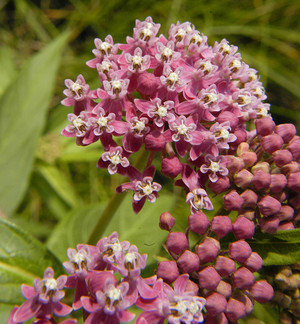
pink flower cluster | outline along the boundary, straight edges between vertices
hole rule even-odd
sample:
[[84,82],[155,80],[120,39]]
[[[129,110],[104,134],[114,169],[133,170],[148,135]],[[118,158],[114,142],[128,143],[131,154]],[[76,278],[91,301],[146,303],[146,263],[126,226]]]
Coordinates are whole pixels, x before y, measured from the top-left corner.
[[[22,285],[22,293],[27,300],[20,306],[15,306],[10,315],[7,324],[21,324],[30,319],[34,319],[34,324],[52,324],[57,323],[57,316],[64,317],[74,311],[82,309],[85,324],[107,324],[125,322],[130,322],[137,316],[128,309],[135,304],[143,310],[134,323],[162,323],[165,319],[170,323],[203,323],[203,308],[205,304],[205,299],[199,296],[197,285],[190,280],[188,274],[183,274],[176,279],[172,287],[155,276],[145,279],[141,278],[141,270],[146,267],[147,254],[140,255],[135,245],[131,245],[128,241],[119,242],[118,234],[114,232],[108,237],[103,238],[94,246],[83,244],[77,245],[77,250],[69,248],[67,252],[69,260],[63,264],[70,276],[63,275],[55,279],[53,270],[49,268],[45,271],[43,279],[35,279],[34,288],[27,285]],[[60,300],[66,295],[62,288],[74,288],[74,295],[73,308],[64,304]],[[60,324],[77,324],[77,319],[67,319]]]
[[[132,37],[127,37],[127,44],[114,44],[112,36],[108,35],[105,40],[95,39],[94,59],[87,62],[88,67],[96,69],[100,82],[98,89],[92,90],[80,74],[75,81],[65,80],[67,88],[63,93],[67,96],[61,103],[67,106],[74,106],[74,113],[67,115],[70,123],[62,132],[63,136],[75,137],[78,145],[87,145],[100,140],[105,151],[96,165],[100,168],[106,168],[110,174],[117,173],[128,176],[131,182],[118,188],[118,193],[129,189],[134,192],[133,201],[134,212],[139,212],[147,199],[154,203],[162,186],[153,181],[155,169],[151,164],[156,152],[161,162],[161,172],[172,179],[180,176],[187,178],[191,168],[196,171],[197,181],[188,185],[190,191],[187,198],[193,209],[212,208],[205,187],[207,181],[213,188],[219,187],[219,183],[228,181],[227,155],[234,155],[239,144],[246,141],[252,133],[247,131],[245,123],[268,115],[269,105],[263,102],[266,96],[256,71],[243,62],[236,46],[230,45],[224,38],[220,43],[216,42],[212,47],[208,45],[206,36],[202,34],[189,22],[172,24],[167,37],[158,34],[160,24],[155,24],[150,16],[143,22],[137,20]],[[143,144],[144,149],[151,152],[146,169],[141,171],[133,167],[131,155],[140,150]]]

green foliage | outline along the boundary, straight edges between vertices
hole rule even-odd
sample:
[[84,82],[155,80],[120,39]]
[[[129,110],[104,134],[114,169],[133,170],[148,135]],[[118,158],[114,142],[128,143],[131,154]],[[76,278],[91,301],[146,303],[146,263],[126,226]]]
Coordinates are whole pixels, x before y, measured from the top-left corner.
[[58,260],[46,247],[27,232],[24,231],[12,223],[6,220],[0,219],[0,297],[0,322],[4,323],[13,305],[22,303],[24,300],[21,294],[20,287],[23,282],[32,286],[33,280],[37,277],[43,277],[43,273],[46,268],[50,266],[55,270],[56,275],[60,275],[63,271],[61,263]]

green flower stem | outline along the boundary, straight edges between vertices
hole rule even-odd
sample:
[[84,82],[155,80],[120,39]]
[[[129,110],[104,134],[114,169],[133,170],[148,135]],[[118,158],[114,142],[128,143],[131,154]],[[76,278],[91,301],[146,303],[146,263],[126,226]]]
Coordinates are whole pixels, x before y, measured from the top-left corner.
[[[126,195],[126,192],[121,194],[115,193],[111,198],[106,207],[100,216],[88,240],[87,244],[94,245],[98,242],[99,239],[103,236],[106,229],[109,223],[120,206]],[[143,149],[138,156],[133,166],[139,170],[148,162],[149,153]],[[124,182],[130,181],[127,176]]]

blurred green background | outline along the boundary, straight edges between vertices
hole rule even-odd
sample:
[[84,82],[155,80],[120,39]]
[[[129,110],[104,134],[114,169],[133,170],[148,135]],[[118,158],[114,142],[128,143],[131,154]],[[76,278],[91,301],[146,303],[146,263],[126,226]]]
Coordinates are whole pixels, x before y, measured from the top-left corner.
[[[93,38],[103,38],[110,33],[116,42],[124,43],[127,35],[131,35],[136,19],[143,20],[148,16],[161,25],[160,32],[166,34],[171,23],[191,21],[200,32],[207,34],[209,45],[224,38],[238,46],[244,60],[252,67],[258,70],[266,89],[273,116],[277,123],[291,122],[300,127],[299,101],[300,95],[300,33],[299,29],[300,5],[299,0],[222,0],[193,0],[127,1],[121,0],[59,1],[1,0],[0,5],[0,105],[0,201],[2,217],[11,219],[43,241],[49,240],[49,235],[57,223],[65,224],[62,219],[88,206],[97,206],[101,203],[105,204],[121,180],[116,176],[110,177],[106,171],[97,169],[95,165],[101,154],[101,147],[97,144],[87,147],[76,147],[74,139],[60,137],[60,131],[67,123],[66,115],[72,110],[59,104],[63,98],[64,78],[75,79],[81,72],[93,89],[98,85],[97,73],[85,65],[86,61],[94,57],[91,51],[94,47]],[[67,31],[69,37],[62,40],[52,54],[48,51],[48,63],[31,62],[34,55]]]

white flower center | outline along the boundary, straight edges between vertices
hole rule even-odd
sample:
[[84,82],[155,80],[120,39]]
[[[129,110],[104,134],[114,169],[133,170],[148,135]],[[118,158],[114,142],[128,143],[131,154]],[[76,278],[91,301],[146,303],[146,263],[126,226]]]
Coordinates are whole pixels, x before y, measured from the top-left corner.
[[137,120],[139,121],[137,121],[132,125],[132,129],[137,131],[138,133],[142,132],[145,128],[145,122],[143,121]]
[[167,114],[167,109],[163,106],[157,106],[156,114],[160,117],[161,117],[161,118],[166,116]]
[[177,131],[179,135],[186,135],[189,129],[183,122],[182,120],[181,123],[177,128]]
[[120,92],[122,85],[120,81],[118,80],[113,80],[115,81],[111,81],[111,84],[114,92],[116,91]]
[[172,56],[173,52],[170,48],[166,47],[163,51],[162,54],[162,56],[168,58]]
[[241,64],[240,60],[234,59],[229,65],[230,69],[234,72],[236,72],[240,69],[242,64]]
[[188,306],[189,312],[193,314],[193,315],[197,314],[197,313],[199,310],[199,308],[197,304],[193,302],[190,302]]
[[49,279],[46,279],[44,283],[44,285],[47,291],[52,291],[57,290],[57,283],[55,279],[53,278]]
[[111,46],[111,44],[107,42],[102,42],[102,44],[100,46],[100,50],[107,53],[109,50],[110,52]]
[[229,131],[224,128],[222,128],[218,130],[214,135],[215,135],[217,139],[222,140],[227,140],[229,137],[229,133],[230,135]]
[[108,124],[108,118],[101,116],[100,116],[97,121],[97,124],[101,127],[106,127]]
[[122,299],[122,295],[120,289],[116,288],[112,288],[110,289],[106,292],[106,296],[109,298],[113,305],[116,302],[121,300]]
[[109,71],[111,68],[111,64],[108,62],[104,61],[103,63],[102,61],[101,68],[103,72],[105,72]]
[[205,75],[209,74],[212,70],[212,65],[211,63],[207,61],[208,62],[202,62],[199,67],[203,72],[204,74]]
[[86,257],[83,253],[79,252],[77,253],[76,253],[72,261],[78,265],[82,264],[81,263],[86,261]]
[[229,54],[230,52],[230,45],[229,45],[225,43],[226,44],[222,44],[219,50],[219,52],[223,54],[224,55]]
[[144,59],[140,56],[136,55],[132,57],[132,61],[133,65],[137,65],[140,66],[143,60]]
[[86,126],[86,124],[82,119],[78,117],[79,118],[74,119],[72,123],[73,123],[74,127],[79,131],[81,131],[83,127],[84,129]]
[[237,100],[238,104],[242,106],[247,105],[251,103],[251,96],[247,95],[239,95]]
[[195,34],[191,39],[191,43],[194,43],[200,45],[202,43],[203,39],[199,34]]
[[263,95],[264,95],[264,91],[261,87],[257,87],[253,89],[253,92],[255,96],[259,98]]
[[210,170],[214,172],[218,172],[220,170],[220,166],[218,162],[211,161],[210,166],[209,165]]
[[121,159],[118,153],[116,154],[114,154],[109,157],[109,160],[112,164],[117,165],[121,163]]
[[152,188],[151,184],[146,184],[140,188],[142,189],[142,190],[144,194],[148,196],[149,195],[153,192],[153,188]]
[[167,79],[169,83],[173,85],[174,84],[178,82],[179,78],[177,73],[175,72],[171,72],[168,77]]
[[125,257],[125,263],[128,263],[133,264],[136,259],[135,254],[133,253],[127,253]]
[[71,91],[72,91],[78,94],[82,91],[82,87],[78,82],[74,82],[71,87]]
[[217,102],[218,98],[217,94],[214,92],[210,92],[212,93],[208,93],[203,97],[203,101],[207,104],[211,104]]

